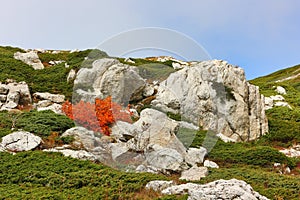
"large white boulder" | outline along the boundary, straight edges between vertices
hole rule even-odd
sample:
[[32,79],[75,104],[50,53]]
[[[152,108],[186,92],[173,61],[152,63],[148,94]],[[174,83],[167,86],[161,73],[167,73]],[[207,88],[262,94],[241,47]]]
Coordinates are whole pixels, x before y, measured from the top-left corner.
[[155,100],[152,101],[152,105],[166,112],[170,112],[178,114],[194,123],[195,125],[203,127],[205,129],[214,131],[217,133],[221,133],[235,141],[244,141],[253,140],[268,132],[268,126],[267,119],[265,115],[264,104],[264,98],[259,92],[259,88],[248,83],[246,80],[244,72],[241,68],[231,65],[223,61],[214,60],[212,61],[207,61],[192,63],[190,67],[184,68],[171,74],[167,79],[160,84]]
[[238,200],[269,200],[266,197],[261,195],[255,191],[253,189],[250,185],[243,181],[235,179],[227,180],[221,180],[223,179],[206,184],[202,185],[193,183],[189,183],[178,185],[172,186],[162,190],[162,193],[168,195],[177,195],[188,194],[188,200],[214,200],[218,199],[231,200],[233,199]]
[[93,102],[95,97],[104,98],[108,96],[112,96],[112,98],[115,102],[122,103],[127,103],[131,101],[139,100],[143,98],[143,92],[146,85],[146,81],[138,74],[138,70],[136,67],[120,63],[118,60],[110,58],[105,58],[94,61],[91,68],[83,68],[79,70],[76,76],[74,83],[75,91],[80,99],[87,101]]
[[1,143],[2,147],[9,151],[19,152],[22,151],[28,151],[34,149],[39,146],[42,141],[42,140],[39,136],[35,136],[34,134],[28,132],[22,131],[18,131],[7,135],[2,138],[2,142]]

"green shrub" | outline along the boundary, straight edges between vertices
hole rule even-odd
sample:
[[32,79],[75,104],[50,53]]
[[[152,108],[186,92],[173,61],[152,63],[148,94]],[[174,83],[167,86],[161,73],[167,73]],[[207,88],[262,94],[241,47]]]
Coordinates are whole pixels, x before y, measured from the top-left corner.
[[60,134],[61,134],[68,129],[72,127],[74,127],[74,122],[67,117],[63,115],[60,115],[56,114],[52,111],[41,111],[39,112],[35,110],[31,110],[33,111],[23,113],[18,120],[16,124],[16,128],[22,129],[29,132],[33,133],[42,137],[47,137],[49,136],[51,132],[56,132]]

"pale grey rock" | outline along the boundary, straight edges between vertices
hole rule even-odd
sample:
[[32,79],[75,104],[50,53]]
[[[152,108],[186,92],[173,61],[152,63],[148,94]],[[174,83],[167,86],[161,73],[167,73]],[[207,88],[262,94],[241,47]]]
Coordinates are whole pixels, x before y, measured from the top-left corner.
[[270,97],[265,97],[265,110],[268,110],[273,108],[274,104],[274,100]]
[[133,124],[139,130],[135,137],[128,141],[127,144],[130,149],[137,151],[143,151],[147,149],[148,145],[153,145],[155,144],[159,146],[176,150],[179,153],[184,156],[186,153],[186,149],[182,143],[178,139],[175,134],[176,134],[179,128],[179,123],[169,118],[163,113],[159,111],[152,109],[144,109],[140,114],[140,119]]
[[121,121],[117,121],[113,126],[111,129],[111,135],[109,135],[117,141],[126,142],[131,139],[135,137],[141,130],[140,130],[135,126],[126,122]]
[[71,136],[73,136],[75,140],[72,144],[78,147],[83,147],[88,150],[91,150],[95,148],[100,144],[100,140],[99,138],[95,136],[94,132],[86,129],[87,128],[81,127],[74,127],[65,131],[62,135],[62,137]]
[[269,200],[266,197],[261,195],[255,191],[253,189],[250,185],[243,181],[235,179],[227,180],[221,180],[223,179],[206,184],[202,185],[198,184],[190,183],[172,186],[162,190],[162,194],[171,195],[175,195],[188,194],[188,200],[214,200],[218,199],[229,200],[235,199],[236,200]]
[[49,61],[49,64],[52,65],[57,65],[62,63],[66,61],[60,60],[57,61]]
[[137,173],[141,173],[145,172],[150,173],[157,174],[161,171],[160,170],[152,166],[147,166],[142,164],[138,166],[137,167],[135,170]]
[[52,149],[45,149],[42,151],[47,152],[58,152],[63,154],[64,156],[69,157],[70,157],[82,160],[89,160],[93,161],[97,160],[96,156],[91,153],[84,150],[74,150],[68,149],[58,150],[54,148]]
[[28,151],[33,149],[40,145],[40,144],[42,140],[41,138],[31,133],[23,131],[18,131],[7,135],[2,138],[2,142],[1,143],[4,148],[9,151],[14,151],[18,152],[23,151]]
[[178,179],[182,180],[193,181],[197,181],[201,179],[202,178],[206,177],[208,175],[208,171],[207,167],[201,167],[193,166],[193,167],[187,170],[183,171],[182,170],[181,177]]
[[147,84],[144,89],[143,92],[143,96],[146,97],[152,96],[154,94],[155,90],[153,85]]
[[109,145],[111,152],[112,158],[115,162],[116,161],[119,159],[117,158],[128,152],[129,150],[126,145],[125,143],[112,143]]
[[285,95],[287,94],[286,90],[284,90],[286,89],[281,86],[277,86],[276,90],[275,90],[278,94]]
[[36,103],[32,105],[37,109],[47,107],[52,105],[52,102],[49,100],[43,100],[39,101]]
[[203,147],[199,147],[201,148],[189,148],[187,152],[187,154],[185,158],[185,161],[189,164],[193,166],[199,164],[203,163],[204,159],[204,158],[207,154],[207,150]]
[[176,70],[178,70],[184,68],[184,66],[179,63],[175,62],[172,62],[172,67]]
[[285,98],[281,95],[276,95],[274,96],[270,96],[270,98],[274,101],[285,101]]
[[157,180],[155,181],[150,181],[150,182],[146,184],[145,188],[149,190],[153,190],[157,192],[159,192],[167,188],[175,185],[174,181],[161,181]]
[[214,168],[219,168],[218,164],[214,162],[209,160],[205,160],[203,164],[205,166],[203,167]]
[[259,92],[259,87],[247,83],[244,72],[241,68],[230,65],[223,61],[214,60],[194,63],[187,67],[173,73],[164,81],[160,85],[156,95],[156,99],[152,101],[152,105],[166,112],[179,113],[183,117],[188,119],[197,126],[200,126],[207,130],[211,130],[217,133],[221,133],[235,141],[244,141],[253,140],[268,132],[268,126],[264,108],[264,98]]
[[276,102],[275,102],[274,106],[279,107],[288,107],[289,109],[293,109],[292,108],[287,102],[283,102],[280,101]]
[[[146,83],[144,79],[138,74],[138,70],[136,67],[120,63],[118,60],[110,58],[105,58],[94,61],[91,68],[81,68],[78,72],[76,78],[74,82],[77,94],[79,89],[86,91],[78,95],[83,99],[93,102],[95,96],[100,98],[104,98],[108,96],[112,96],[113,101],[120,103],[127,103],[130,101],[134,101],[139,100],[143,98],[142,94]],[[84,88],[91,88],[88,90]]]
[[64,114],[62,110],[62,105],[55,103],[54,103],[49,106],[43,107],[39,107],[38,106],[37,111],[41,111],[50,110],[57,114]]
[[185,128],[193,130],[199,130],[199,127],[194,125],[195,124],[183,121],[180,121],[179,124],[180,124],[180,128]]
[[147,165],[152,166],[162,171],[166,170],[167,171],[172,171],[179,172],[185,169],[187,169],[187,165],[184,161],[184,157],[178,152],[174,149],[169,148],[165,148],[158,145],[151,145],[145,154]]
[[48,100],[54,103],[63,103],[65,101],[65,97],[64,95],[56,94],[52,94],[47,92],[43,93],[39,92],[37,92],[33,94],[33,97],[37,99],[44,100]]
[[223,133],[218,133],[220,134],[215,135],[223,141],[227,143],[231,142],[235,142],[235,140],[222,134]]
[[44,66],[38,56],[36,52],[32,51],[25,53],[17,52],[14,54],[14,58],[18,60],[20,60],[25,63],[31,66],[36,70],[39,70],[44,69]]
[[76,75],[76,71],[73,69],[71,69],[67,77],[67,82],[69,82],[74,79],[75,79]]

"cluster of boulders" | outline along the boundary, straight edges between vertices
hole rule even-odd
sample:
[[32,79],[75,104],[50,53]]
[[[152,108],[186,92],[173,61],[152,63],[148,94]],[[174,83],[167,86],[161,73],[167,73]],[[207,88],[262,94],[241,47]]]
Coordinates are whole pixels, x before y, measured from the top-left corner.
[[225,180],[220,180],[214,181],[207,184],[200,185],[202,184],[189,183],[177,185],[172,181],[151,181],[146,185],[146,189],[153,190],[168,195],[179,195],[188,194],[188,200],[198,200],[202,199],[209,200],[217,200],[215,199],[230,200],[234,199],[237,200],[269,200],[264,196],[260,195],[258,192],[254,191],[252,187],[244,181],[235,179]]
[[63,114],[62,109],[62,104],[65,100],[65,96],[64,95],[56,94],[52,94],[47,92],[45,93],[44,93],[37,92],[33,94],[33,98],[35,103],[34,102],[33,107],[39,111],[47,110],[51,110],[56,113],[59,114]]
[[299,157],[300,159],[300,144],[296,145],[294,145],[291,147],[287,149],[283,149],[279,151],[281,152],[287,156],[290,157]]
[[281,95],[286,95],[287,93],[285,89],[286,88],[280,87],[282,86],[277,86],[275,90],[278,94],[278,95],[271,96],[269,97],[265,97],[265,110],[268,110],[273,108],[274,107],[288,107],[289,109],[293,109],[292,108],[286,101],[285,103],[285,98]]
[[28,105],[32,103],[32,101],[30,93],[28,86],[25,82],[20,82],[18,83],[13,80],[7,79],[6,83],[1,83],[0,81],[0,110],[9,110],[17,108],[19,105],[24,106]]

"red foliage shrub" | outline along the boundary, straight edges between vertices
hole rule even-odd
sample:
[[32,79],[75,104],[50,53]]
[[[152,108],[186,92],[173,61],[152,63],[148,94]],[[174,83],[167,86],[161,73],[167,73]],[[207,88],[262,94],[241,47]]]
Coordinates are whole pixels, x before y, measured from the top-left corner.
[[88,102],[81,101],[73,106],[68,100],[62,105],[62,109],[65,114],[71,119],[75,121],[80,125],[88,129],[105,134],[106,135],[110,135],[111,132],[110,127],[117,121],[123,121],[131,123],[131,114],[128,108],[125,109],[120,105],[112,101],[110,96],[104,99],[95,99],[95,105]]

